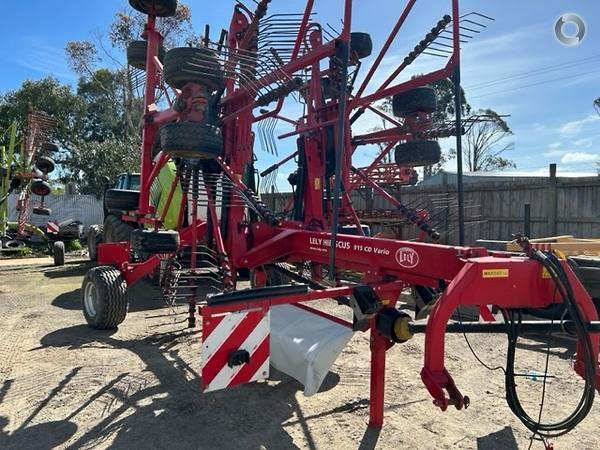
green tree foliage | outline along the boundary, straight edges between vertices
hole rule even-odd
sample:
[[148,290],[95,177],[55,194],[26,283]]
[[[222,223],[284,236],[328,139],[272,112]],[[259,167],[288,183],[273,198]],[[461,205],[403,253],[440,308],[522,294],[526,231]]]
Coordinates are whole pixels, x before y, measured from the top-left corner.
[[[0,129],[6,129],[15,119],[19,126],[19,139],[23,138],[27,125],[27,114],[33,110],[44,111],[58,120],[58,125],[51,138],[61,146],[61,152],[53,157],[60,165],[59,175],[61,183],[74,182],[78,184],[82,193],[100,195],[103,191],[103,176],[111,178],[125,171],[139,171],[139,136],[136,127],[127,127],[125,119],[122,86],[110,70],[99,69],[93,78],[81,78],[75,93],[70,86],[61,84],[58,80],[50,77],[35,81],[28,80],[18,89],[7,92],[0,96]],[[141,107],[133,108],[136,124],[141,114]]]
[[[446,78],[432,83],[430,86],[434,88],[436,92],[437,102],[437,110],[432,116],[434,126],[438,126],[444,128],[454,128],[456,106],[454,82],[448,78]],[[452,149],[443,153],[440,160],[436,165],[424,167],[424,178],[428,178],[442,170],[443,166],[454,157],[455,153]],[[471,114],[472,109],[466,98],[466,95],[461,85],[461,117],[465,117]]]
[[[449,122],[455,120],[455,106],[454,83],[450,79],[446,78],[445,79],[439,80],[430,84],[430,86],[434,88],[436,92],[438,106],[436,111],[433,115],[433,122],[439,124],[445,122]],[[463,118],[471,114],[471,107],[466,99],[466,94],[461,86],[461,114]]]
[[[468,102],[464,91],[461,86],[461,118],[474,125],[468,127],[468,131],[463,140],[463,160],[466,168],[470,171],[483,171],[502,170],[516,167],[514,161],[501,156],[506,152],[514,148],[514,143],[504,143],[506,139],[513,134],[507,122],[496,112],[490,109],[482,109],[474,111]],[[454,82],[449,79],[443,79],[430,84],[436,91],[438,107],[432,118],[435,126],[446,128],[455,128],[455,107]],[[425,177],[430,176],[440,171],[444,165],[456,157],[456,150],[452,149],[443,154],[439,163],[434,166],[424,167]]]
[[128,138],[138,134],[138,125],[141,119],[142,105],[142,98],[134,97],[128,85],[124,83],[120,72],[106,69],[98,69],[89,77],[82,77],[78,84],[77,93],[84,101],[86,105],[86,114],[84,123],[80,133],[81,139],[85,141],[102,141],[110,136]]
[[[140,133],[143,104],[142,93],[132,80],[130,69],[127,65],[125,55],[129,41],[142,39],[147,17],[130,9],[117,12],[112,22],[105,33],[100,33],[95,41],[69,41],[65,48],[70,67],[80,77],[77,88],[77,96],[85,104],[85,111],[78,133],[77,144],[62,162],[65,171],[64,182],[74,181],[78,183],[82,193],[91,193],[99,195],[103,192],[104,176],[112,179],[118,174],[128,171],[139,171]],[[165,38],[164,44],[167,48],[180,45],[193,44],[200,40],[193,33],[190,8],[180,1],[174,17],[158,18],[157,27]]]
[[[183,3],[179,1],[175,16],[168,17],[157,18],[157,27],[165,39],[164,44],[168,49],[177,46],[193,45],[199,42],[199,36],[195,35],[192,26],[192,18],[191,9]],[[108,37],[112,46],[121,50],[125,50],[130,41],[139,39],[144,31],[147,17],[130,9],[129,11],[119,11],[115,17],[109,28]]]
[[[454,127],[455,111],[455,107],[454,84],[450,79],[446,78],[432,83],[429,86],[435,89],[438,105],[437,110],[431,117],[435,127],[449,128]],[[442,155],[441,162],[433,166],[424,167],[424,177],[427,178],[441,170],[443,165],[453,157],[451,151]],[[463,117],[467,116],[471,114],[472,109],[466,99],[466,96],[461,86],[461,112]],[[388,98],[376,107],[390,116],[392,113],[392,98]],[[379,131],[386,128],[386,122],[382,120],[382,126],[377,126],[368,131]],[[387,163],[392,163],[392,152],[383,160]],[[380,150],[384,149],[385,145],[379,144]]]
[[41,110],[58,119],[58,125],[54,135],[55,140],[60,143],[63,148],[68,149],[72,147],[78,139],[78,131],[85,117],[86,105],[84,100],[75,94],[69,86],[63,85],[53,77],[47,77],[36,81],[26,80],[19,89],[13,90],[0,95],[0,129],[5,129],[15,120],[17,121],[19,138],[22,138],[27,126],[27,116],[31,110]]
[[139,172],[140,157],[139,140],[135,138],[117,138],[112,136],[100,141],[81,142],[70,154],[68,159],[64,162],[69,170],[69,178],[78,182],[80,193],[101,195],[104,190],[104,177],[114,180],[120,174],[126,172]]
[[482,171],[503,170],[516,167],[515,162],[502,156],[505,152],[514,149],[514,142],[505,143],[507,138],[513,134],[507,122],[496,112],[490,109],[476,111],[472,117],[475,120],[465,136],[463,151],[463,158],[465,166],[468,170],[473,172]]

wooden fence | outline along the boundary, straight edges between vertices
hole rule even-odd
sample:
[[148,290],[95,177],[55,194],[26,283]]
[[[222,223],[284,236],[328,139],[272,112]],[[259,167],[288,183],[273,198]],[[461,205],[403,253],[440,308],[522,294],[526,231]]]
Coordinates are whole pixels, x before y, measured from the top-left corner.
[[[600,177],[578,178],[564,178],[548,177],[522,181],[482,182],[465,184],[464,190],[465,206],[465,240],[467,245],[476,245],[478,239],[497,240],[510,240],[513,233],[525,231],[525,205],[529,205],[530,225],[530,237],[539,237],[570,234],[580,238],[600,238]],[[434,186],[392,188],[387,190],[408,207],[429,209],[437,226],[442,233],[442,243],[458,245],[457,191],[454,185],[447,184]],[[353,206],[364,215],[393,208],[384,197],[365,188],[355,191],[352,195]],[[291,193],[263,194],[262,199],[276,211],[282,211]],[[392,226],[403,240],[415,238],[417,233],[414,225],[396,222]],[[370,218],[362,221],[371,224],[373,233],[391,227],[378,219]]]

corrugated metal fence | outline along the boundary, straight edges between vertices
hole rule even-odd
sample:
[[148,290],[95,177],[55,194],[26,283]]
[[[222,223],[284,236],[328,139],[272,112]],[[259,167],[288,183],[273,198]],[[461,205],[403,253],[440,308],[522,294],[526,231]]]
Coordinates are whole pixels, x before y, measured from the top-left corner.
[[[82,222],[86,228],[93,224],[99,224],[103,223],[103,211],[102,200],[92,195],[73,195],[66,194],[57,196],[50,195],[45,198],[45,206],[51,210],[50,216],[42,216],[32,214],[31,209],[35,206],[39,206],[39,197],[33,195],[29,205],[29,210],[28,223],[38,226],[44,227],[48,221],[58,221],[59,223],[69,219],[78,220]],[[15,207],[18,196],[14,194],[9,197],[8,201],[9,221],[17,221],[17,212]]]
[[[513,233],[524,231],[524,204],[530,204],[531,237],[539,237],[568,234],[581,238],[600,237],[600,177],[584,178],[545,178],[523,181],[474,183],[465,185],[466,245],[474,245],[478,239],[509,240]],[[455,185],[405,187],[387,190],[406,205],[417,208],[424,207],[432,211],[442,233],[444,243],[458,244],[457,195]],[[373,194],[368,188],[354,191],[352,198],[355,210],[369,212],[394,209],[381,195]],[[290,193],[262,194],[263,201],[277,212],[283,210]],[[416,228],[412,225],[398,225],[404,239],[416,238]],[[372,228],[374,232],[381,231],[383,227],[373,221]]]

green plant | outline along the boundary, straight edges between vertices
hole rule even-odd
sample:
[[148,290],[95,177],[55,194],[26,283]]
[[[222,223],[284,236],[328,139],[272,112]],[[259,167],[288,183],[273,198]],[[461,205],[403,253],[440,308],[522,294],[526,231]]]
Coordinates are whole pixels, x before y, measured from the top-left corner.
[[79,239],[76,239],[72,240],[67,243],[66,250],[70,252],[71,251],[78,251],[83,249],[82,245]]
[[17,249],[19,250],[17,252],[18,256],[19,257],[24,257],[29,256],[33,254],[33,250],[31,247],[27,246]]

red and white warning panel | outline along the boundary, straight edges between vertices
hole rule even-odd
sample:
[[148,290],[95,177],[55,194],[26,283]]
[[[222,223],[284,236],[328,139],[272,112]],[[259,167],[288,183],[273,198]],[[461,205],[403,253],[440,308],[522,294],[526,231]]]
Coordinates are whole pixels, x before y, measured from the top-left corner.
[[202,359],[202,386],[205,393],[245,383],[266,379],[269,375],[269,357],[270,311],[254,310],[215,315],[203,315],[202,336],[203,340]]
[[49,222],[48,222],[46,227],[47,229],[47,233],[52,234],[58,234],[60,228],[57,222],[51,221]]

